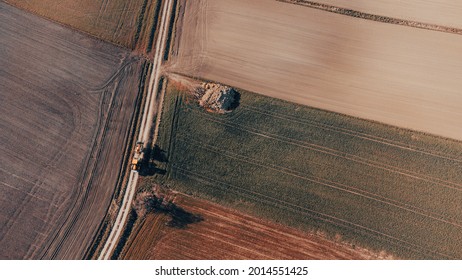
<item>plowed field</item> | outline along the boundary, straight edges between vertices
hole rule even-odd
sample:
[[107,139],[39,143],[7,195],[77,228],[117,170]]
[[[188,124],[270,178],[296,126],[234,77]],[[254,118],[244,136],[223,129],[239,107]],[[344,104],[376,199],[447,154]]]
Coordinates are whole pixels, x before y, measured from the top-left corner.
[[131,122],[139,94],[140,76],[145,64],[142,60],[129,54],[126,50],[91,38],[0,2],[0,93],[0,259],[82,258],[106,212],[120,176],[121,166],[131,129]]
[[448,0],[410,0],[406,1],[394,0],[376,0],[372,1],[366,0],[357,0],[353,1],[349,0],[318,0],[314,1],[294,0],[297,2],[312,2],[330,5],[378,15],[399,18],[404,20],[408,20],[440,25],[455,28],[462,28],[462,17],[459,15],[462,8],[462,3],[458,1]]
[[181,194],[177,194],[174,200],[175,204],[189,213],[200,216],[203,220],[189,225],[184,229],[180,229],[166,225],[169,218],[163,214],[149,214],[138,231],[134,235],[134,240],[129,244],[123,257],[127,259],[253,259],[367,259],[384,257],[359,249],[354,249],[350,246],[341,243],[329,241],[319,236],[305,233],[289,228],[252,217],[204,200],[197,199]]
[[136,48],[140,50],[149,52],[152,48],[152,43],[154,35],[158,11],[158,2],[154,0],[64,0],[58,1],[54,0],[7,0],[6,2],[10,3],[18,7],[72,27],[93,35],[104,40],[108,41],[131,48]]
[[[178,56],[171,66],[173,70],[187,75],[220,82],[254,92],[302,104],[451,138],[462,140],[462,103],[460,71],[462,67],[462,36],[446,32],[440,32],[362,19],[297,5],[270,0],[235,1],[219,0],[186,1],[183,25],[180,29],[181,37],[177,46]],[[459,16],[460,9],[446,8]],[[445,18],[445,14],[439,15],[429,8],[437,18]],[[382,16],[394,16],[386,11]],[[378,3],[377,10],[384,5]]]

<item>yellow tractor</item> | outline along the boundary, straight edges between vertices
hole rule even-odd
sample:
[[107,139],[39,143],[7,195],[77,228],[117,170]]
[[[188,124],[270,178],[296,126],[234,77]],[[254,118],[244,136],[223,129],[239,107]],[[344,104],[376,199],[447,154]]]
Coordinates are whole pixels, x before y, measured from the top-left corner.
[[139,141],[136,144],[134,153],[131,164],[131,169],[134,170],[139,170],[143,159],[144,153],[144,143]]

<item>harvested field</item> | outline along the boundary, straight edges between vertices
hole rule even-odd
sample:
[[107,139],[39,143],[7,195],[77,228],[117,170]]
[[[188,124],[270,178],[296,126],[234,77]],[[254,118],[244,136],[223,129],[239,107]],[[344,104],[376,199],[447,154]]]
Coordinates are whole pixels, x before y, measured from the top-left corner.
[[242,0],[227,1],[223,0],[209,1],[186,1],[183,24],[179,31],[180,40],[175,46],[179,55],[172,60],[169,70],[218,82],[294,102],[451,138],[462,140],[462,96],[460,92],[462,81],[459,76],[462,65],[462,36],[360,19],[296,5],[269,0],[246,1]]
[[80,30],[102,39],[108,41],[133,49],[150,52],[152,48],[152,43],[155,31],[158,9],[158,1],[154,0],[77,0],[63,0],[59,1],[51,0],[5,0],[10,4]]
[[131,129],[131,122],[139,94],[140,76],[146,62],[129,54],[126,50],[91,38],[0,2],[0,36],[2,40],[0,54],[0,138],[0,248],[0,259],[82,258],[106,212],[121,174],[121,166]]
[[462,258],[462,172],[462,143],[324,111],[241,91],[240,106],[231,113],[223,115],[208,113],[189,97],[179,92],[170,84],[166,98],[159,135],[156,167],[160,172],[152,179],[158,183],[168,185],[176,190],[209,199],[256,216],[306,230],[320,230],[333,236],[337,234],[353,244],[376,251],[384,250],[400,258],[435,259]]
[[399,18],[404,20],[408,20],[433,24],[456,28],[462,28],[462,18],[459,13],[462,9],[462,3],[457,1],[449,0],[409,0],[405,1],[395,0],[377,0],[373,1],[365,0],[357,0],[353,1],[347,0],[317,0],[313,1],[295,0],[297,2],[303,4],[308,2],[312,2],[335,6],[372,14],[391,17]]
[[148,214],[139,229],[135,234],[132,242],[127,247],[124,259],[171,259],[175,260],[192,259],[341,259],[367,259],[384,257],[359,249],[354,249],[347,245],[330,241],[319,236],[302,232],[276,224],[261,220],[209,202],[181,194],[177,194],[173,202],[187,212],[202,217],[202,221],[189,224],[184,230],[166,225],[169,219],[166,214]]

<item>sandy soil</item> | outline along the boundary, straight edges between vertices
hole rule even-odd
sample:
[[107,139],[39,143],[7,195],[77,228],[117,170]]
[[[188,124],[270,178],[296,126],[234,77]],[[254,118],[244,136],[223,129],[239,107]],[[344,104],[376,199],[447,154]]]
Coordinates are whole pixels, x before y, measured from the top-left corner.
[[213,203],[180,194],[176,194],[175,204],[190,213],[202,217],[202,221],[190,224],[184,229],[166,226],[170,218],[163,214],[149,214],[132,242],[128,246],[124,259],[373,259],[386,257],[384,255],[374,254],[366,250],[358,248],[354,249],[349,245],[331,241],[321,236],[305,233],[276,224],[260,220]]
[[462,140],[462,97],[460,90],[462,83],[459,73],[462,68],[462,36],[364,20],[270,0],[245,1],[241,0],[227,1],[223,0],[186,2],[183,26],[177,31],[181,33],[177,58],[169,66],[169,70],[220,82],[270,96],[325,109],[456,139]]
[[138,92],[139,75],[143,62],[129,55],[126,50],[98,41],[26,13],[0,2],[0,36],[2,40],[0,52],[0,138],[0,249],[0,259],[82,258],[106,212],[119,176],[119,172]]
[[315,2],[331,5],[384,16],[395,17],[403,19],[441,25],[458,28],[462,28],[462,19],[461,15],[462,7],[462,2],[450,0],[409,0],[405,1],[395,0],[376,0],[372,1],[368,0],[357,0],[353,1],[349,0],[315,0]]

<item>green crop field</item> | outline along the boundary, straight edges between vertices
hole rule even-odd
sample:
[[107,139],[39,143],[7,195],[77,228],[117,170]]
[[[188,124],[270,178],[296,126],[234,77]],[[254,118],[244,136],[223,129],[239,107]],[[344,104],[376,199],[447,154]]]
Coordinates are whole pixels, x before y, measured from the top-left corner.
[[218,202],[257,216],[306,230],[323,232],[332,237],[340,237],[346,242],[378,251],[383,250],[400,258],[435,259],[462,258],[462,143],[311,108],[241,91],[240,106],[231,113],[223,115],[206,112],[187,94],[169,85],[167,89],[159,135],[157,142],[159,150],[154,153],[157,173],[149,179],[168,185],[174,189]]

